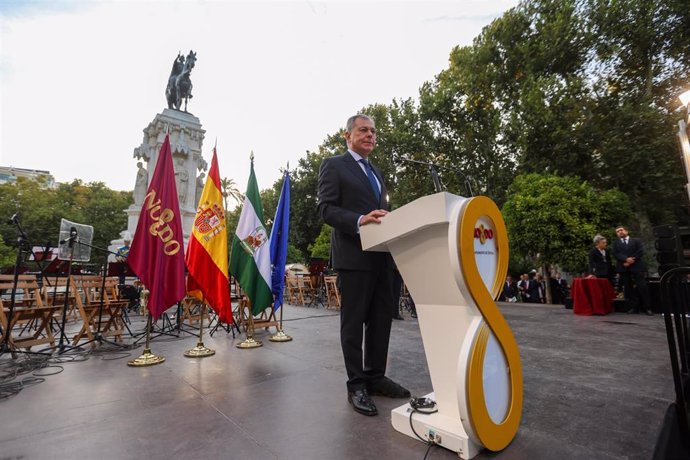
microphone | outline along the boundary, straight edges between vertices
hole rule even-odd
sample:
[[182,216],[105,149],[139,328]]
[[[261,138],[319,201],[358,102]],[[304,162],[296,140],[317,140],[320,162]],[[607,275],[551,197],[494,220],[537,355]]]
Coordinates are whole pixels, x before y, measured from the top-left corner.
[[59,243],[62,245],[66,243],[69,243],[69,248],[73,247],[74,241],[79,238],[76,237],[78,237],[78,233],[76,227],[72,226],[70,229],[70,234],[69,238],[61,240]]
[[16,224],[18,223],[18,219],[19,213],[15,213],[8,219],[7,223],[10,224]]

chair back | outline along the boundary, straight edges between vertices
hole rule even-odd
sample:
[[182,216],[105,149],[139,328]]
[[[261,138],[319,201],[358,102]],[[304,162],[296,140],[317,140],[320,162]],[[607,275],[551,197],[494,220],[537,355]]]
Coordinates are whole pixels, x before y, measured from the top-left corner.
[[[25,305],[32,305],[43,306],[43,300],[40,294],[37,278],[35,275],[18,275],[18,277],[15,294],[15,301]],[[2,274],[0,277],[0,302],[9,302],[11,297],[11,293],[14,288],[14,274]]]
[[676,397],[668,411],[674,412],[673,417],[667,417],[676,427],[668,427],[664,426],[656,446],[654,458],[666,458],[661,452],[667,450],[667,446],[660,446],[664,431],[674,433],[679,433],[680,437],[676,444],[681,443],[681,447],[690,454],[690,409],[689,405],[690,391],[690,337],[689,333],[690,293],[690,267],[680,267],[669,270],[662,276],[660,284],[662,306],[670,357]]

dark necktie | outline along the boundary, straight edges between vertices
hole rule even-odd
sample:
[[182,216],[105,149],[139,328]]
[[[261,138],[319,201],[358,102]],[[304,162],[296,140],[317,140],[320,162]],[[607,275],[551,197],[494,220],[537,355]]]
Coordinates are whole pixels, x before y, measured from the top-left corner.
[[377,181],[372,168],[369,162],[365,159],[358,160],[364,165],[369,181],[377,201],[380,202],[381,195]]

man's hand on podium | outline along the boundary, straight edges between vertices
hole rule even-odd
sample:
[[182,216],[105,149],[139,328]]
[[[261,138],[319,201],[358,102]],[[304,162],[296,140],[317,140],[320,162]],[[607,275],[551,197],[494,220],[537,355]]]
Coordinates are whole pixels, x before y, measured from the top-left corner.
[[377,209],[379,210],[374,210],[369,213],[361,218],[359,223],[359,227],[372,223],[380,224],[381,222],[380,218],[388,214],[388,211],[381,209]]

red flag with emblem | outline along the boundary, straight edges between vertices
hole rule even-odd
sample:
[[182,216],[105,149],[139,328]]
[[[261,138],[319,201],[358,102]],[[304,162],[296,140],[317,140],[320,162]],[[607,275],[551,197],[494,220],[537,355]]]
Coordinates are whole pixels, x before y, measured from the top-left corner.
[[167,134],[160,151],[152,179],[142,206],[135,235],[129,252],[128,263],[149,291],[148,308],[155,321],[168,308],[183,299],[185,295],[185,268],[182,226],[169,138]]

